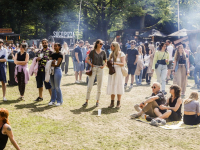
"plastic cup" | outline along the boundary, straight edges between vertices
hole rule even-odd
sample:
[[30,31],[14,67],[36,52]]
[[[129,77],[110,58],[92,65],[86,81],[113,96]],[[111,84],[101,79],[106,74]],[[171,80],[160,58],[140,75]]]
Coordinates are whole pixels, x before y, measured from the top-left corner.
[[101,116],[101,109],[98,109],[98,116]]
[[57,61],[55,61],[55,65],[57,65]]
[[42,54],[41,52],[40,57],[43,58],[43,53]]

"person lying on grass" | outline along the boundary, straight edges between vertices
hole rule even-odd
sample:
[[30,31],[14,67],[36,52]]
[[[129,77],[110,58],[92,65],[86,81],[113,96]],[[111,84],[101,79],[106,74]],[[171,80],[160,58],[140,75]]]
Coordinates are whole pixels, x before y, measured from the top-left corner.
[[158,117],[152,120],[152,122],[156,121],[158,118],[158,120],[161,119],[167,119],[169,121],[180,121],[182,117],[181,110],[182,104],[182,100],[180,96],[181,92],[181,88],[177,85],[172,85],[170,88],[170,93],[171,95],[169,99],[167,99],[167,103],[165,105],[161,105],[157,108],[154,108],[154,112]]
[[148,116],[150,122],[151,118],[152,117],[157,117],[155,113],[154,114],[154,109],[158,107],[163,104],[165,104],[166,100],[163,93],[160,91],[160,87],[161,87],[160,83],[156,82],[154,82],[151,88],[152,88],[152,93],[151,97],[150,97],[145,101],[138,105],[137,103],[135,106],[134,106],[137,112],[138,110],[138,113],[130,115],[131,119],[137,118],[144,114],[151,116],[149,118]]
[[8,110],[4,108],[0,108],[0,150],[3,150],[6,146],[8,139],[9,138],[14,147],[18,150],[20,150],[19,146],[18,145],[14,139],[14,138],[11,128],[8,118],[9,114]]

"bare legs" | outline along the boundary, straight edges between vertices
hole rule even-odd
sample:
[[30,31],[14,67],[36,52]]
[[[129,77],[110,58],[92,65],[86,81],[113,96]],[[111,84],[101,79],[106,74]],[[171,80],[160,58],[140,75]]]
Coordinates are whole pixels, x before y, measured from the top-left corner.
[[6,93],[6,84],[2,81],[1,80],[2,86],[3,97],[5,97]]
[[80,72],[75,72],[75,80],[78,81],[78,75],[79,77],[80,82],[82,79],[82,71],[78,71]]
[[156,115],[157,116],[159,117],[157,118],[165,119],[169,118],[170,114],[171,116],[172,111],[171,110],[167,110],[164,114],[160,113],[159,109],[157,107],[156,109],[155,107],[154,112]]
[[[134,75],[131,75],[131,84],[135,83],[134,82]],[[129,74],[125,79],[125,83],[127,84],[129,79]]]
[[[43,98],[43,87],[39,88],[39,97],[42,98]],[[51,89],[48,89],[50,95],[50,97],[52,93]]]

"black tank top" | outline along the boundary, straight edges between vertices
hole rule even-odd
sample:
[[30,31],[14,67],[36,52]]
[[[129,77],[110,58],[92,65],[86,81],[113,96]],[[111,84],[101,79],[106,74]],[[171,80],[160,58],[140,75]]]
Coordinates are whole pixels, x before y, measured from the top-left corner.
[[18,53],[17,54],[17,61],[25,61],[26,56],[26,52],[24,52],[21,56],[21,52],[20,52]]
[[0,150],[3,150],[4,149],[6,145],[8,140],[8,136],[3,134],[2,135],[3,126],[6,124],[3,124],[0,130]]
[[[171,107],[175,107],[175,106],[177,102],[178,98],[175,98],[173,102],[172,103],[172,98],[170,98],[169,101],[169,106]],[[176,112],[177,114],[181,115],[181,111],[182,103],[179,108]]]

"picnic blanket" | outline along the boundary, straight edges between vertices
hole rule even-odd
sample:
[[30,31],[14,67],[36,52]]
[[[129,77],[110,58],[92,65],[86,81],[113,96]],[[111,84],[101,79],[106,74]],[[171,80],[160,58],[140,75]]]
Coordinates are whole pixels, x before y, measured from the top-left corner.
[[[184,124],[182,120],[181,121],[167,122],[166,125],[162,126],[159,126],[159,127],[167,130],[182,129],[190,129],[200,127],[200,125],[188,125]],[[137,121],[138,121],[149,124],[151,123],[147,121],[147,120],[140,117],[141,118],[134,119]]]

